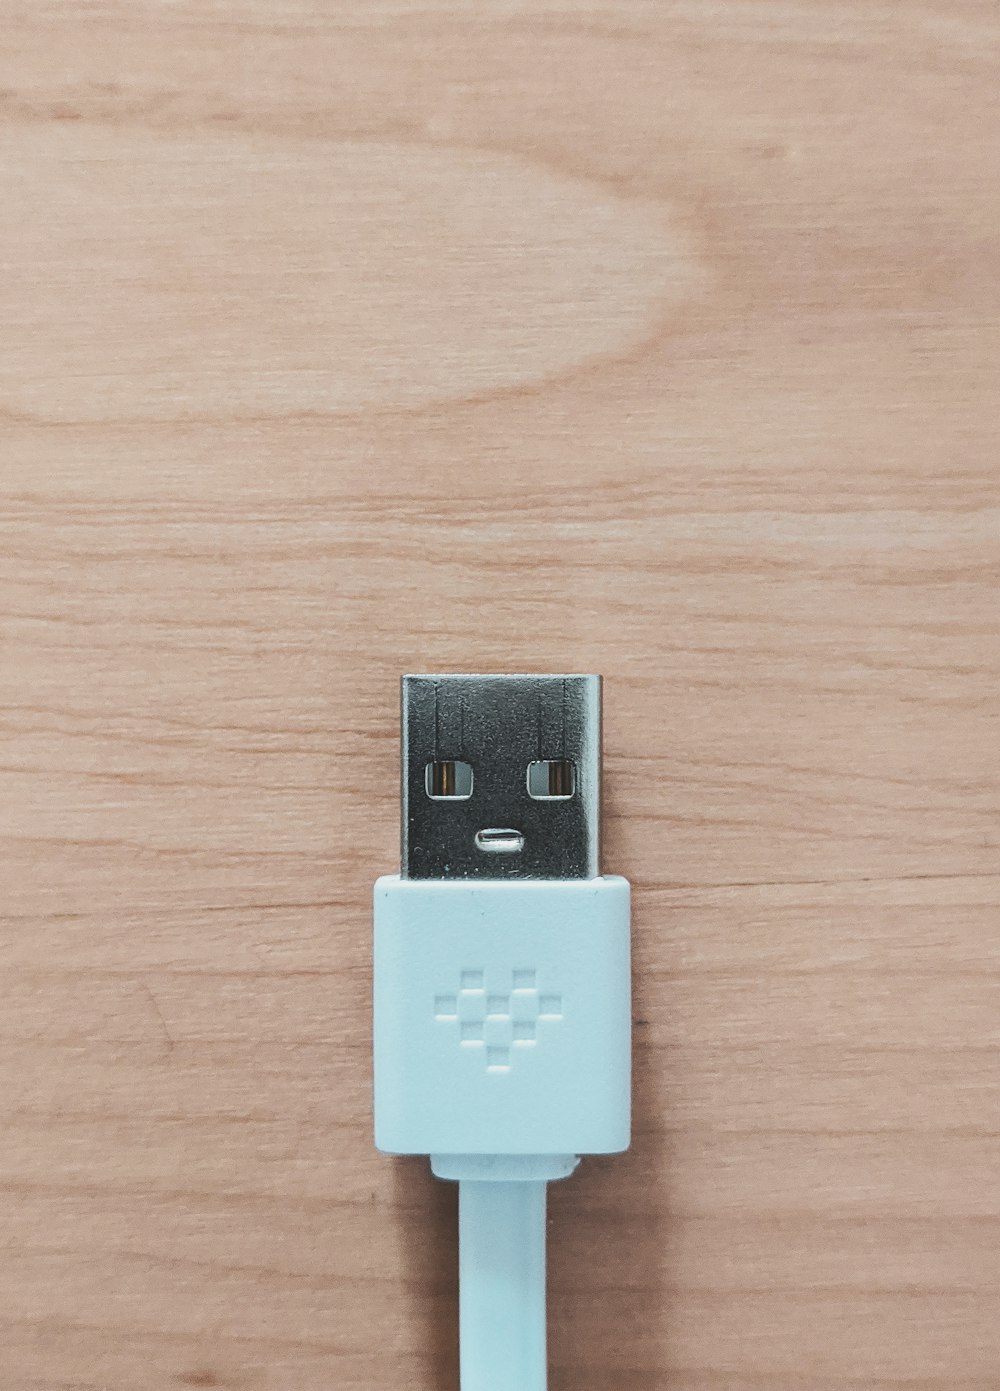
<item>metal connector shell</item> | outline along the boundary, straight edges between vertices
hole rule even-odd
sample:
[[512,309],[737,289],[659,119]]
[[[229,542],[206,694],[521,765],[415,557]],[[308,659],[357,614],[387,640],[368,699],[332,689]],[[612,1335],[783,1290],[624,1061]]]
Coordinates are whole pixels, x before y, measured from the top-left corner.
[[402,677],[402,817],[401,874],[406,879],[590,879],[600,875],[601,677],[594,675],[486,675],[442,674]]

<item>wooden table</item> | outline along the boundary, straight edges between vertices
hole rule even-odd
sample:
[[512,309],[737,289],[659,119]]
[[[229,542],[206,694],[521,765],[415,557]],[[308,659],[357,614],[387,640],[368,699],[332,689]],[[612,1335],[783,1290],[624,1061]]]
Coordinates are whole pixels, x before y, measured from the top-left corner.
[[598,670],[606,675],[607,866],[636,884],[637,1135],[628,1158],[593,1162],[552,1194],[553,1391],[992,1391],[1000,1379],[1000,836],[1000,388],[1000,22],[989,0],[636,1],[342,0],[10,0],[3,6],[0,237],[0,692],[2,857],[0,1386],[5,1391],[445,1391],[455,1384],[454,1191],[371,1149],[369,1033],[369,883],[397,859],[397,677],[402,670]]

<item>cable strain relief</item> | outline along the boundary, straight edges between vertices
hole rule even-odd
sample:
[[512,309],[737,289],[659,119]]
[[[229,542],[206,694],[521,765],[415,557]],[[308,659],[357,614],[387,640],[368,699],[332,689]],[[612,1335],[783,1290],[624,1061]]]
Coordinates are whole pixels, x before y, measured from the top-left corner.
[[569,1155],[434,1155],[430,1157],[432,1171],[437,1178],[453,1181],[506,1182],[550,1182],[565,1178],[572,1174],[579,1163],[579,1157]]

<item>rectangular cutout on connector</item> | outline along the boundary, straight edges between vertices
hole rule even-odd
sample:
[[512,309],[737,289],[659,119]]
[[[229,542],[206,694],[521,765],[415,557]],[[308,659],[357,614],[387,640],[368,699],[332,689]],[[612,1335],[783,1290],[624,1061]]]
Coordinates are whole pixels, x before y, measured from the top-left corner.
[[434,800],[467,799],[472,795],[474,777],[472,765],[461,760],[434,760],[427,763],[425,770],[425,786],[428,797]]
[[537,760],[528,764],[527,773],[527,789],[530,796],[537,800],[565,800],[571,798],[575,791],[575,764],[569,759],[553,759],[551,760]]

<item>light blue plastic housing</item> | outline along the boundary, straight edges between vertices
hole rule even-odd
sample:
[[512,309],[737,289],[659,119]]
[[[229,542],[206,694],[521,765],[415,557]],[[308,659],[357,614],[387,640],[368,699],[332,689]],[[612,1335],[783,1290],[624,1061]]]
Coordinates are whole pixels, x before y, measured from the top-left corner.
[[391,1154],[564,1156],[623,1151],[630,1141],[630,886],[620,876],[575,880],[431,880],[386,876],[375,884],[374,1013],[375,1138],[378,1148]]

